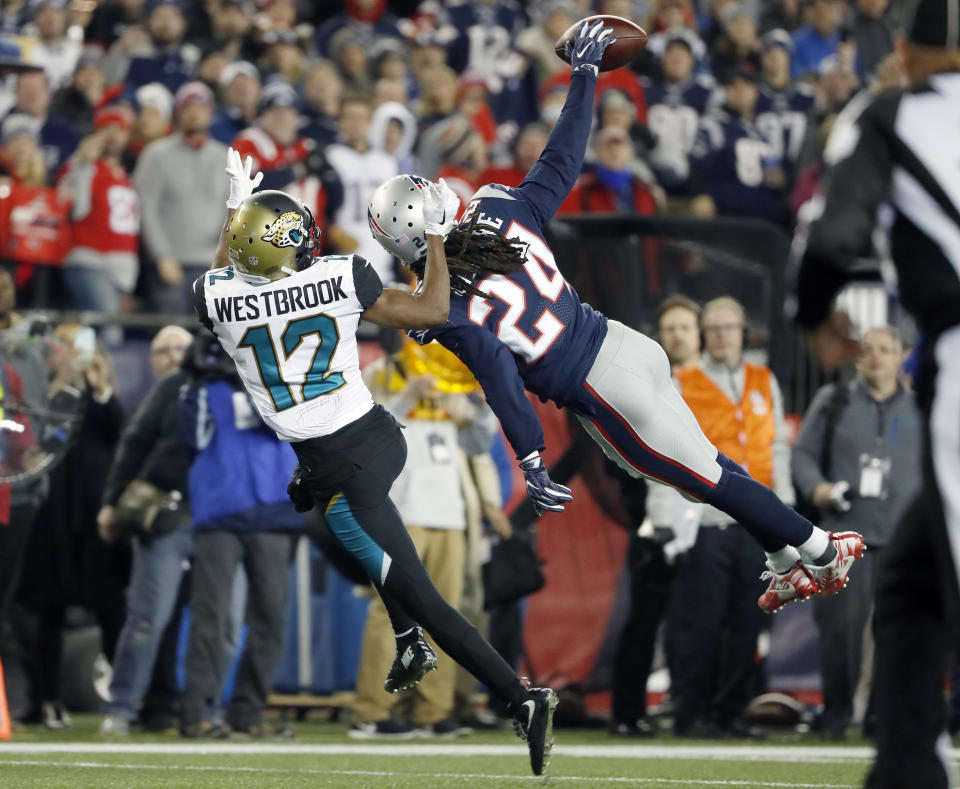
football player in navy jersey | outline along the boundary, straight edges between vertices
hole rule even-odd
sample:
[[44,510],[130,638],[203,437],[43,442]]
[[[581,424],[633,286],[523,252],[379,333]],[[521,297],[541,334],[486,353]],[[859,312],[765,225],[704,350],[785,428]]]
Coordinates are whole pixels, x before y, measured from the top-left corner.
[[785,219],[786,207],[782,191],[785,179],[780,160],[772,143],[761,134],[754,122],[754,114],[758,93],[755,75],[746,68],[729,71],[725,79],[723,105],[702,118],[690,157],[690,192],[700,197],[709,197],[713,208],[709,214],[753,217],[780,223]]
[[[581,27],[571,52],[572,82],[562,113],[539,160],[517,188],[488,184],[476,192],[459,224],[444,241],[451,282],[451,303],[448,321],[439,327],[410,333],[421,344],[436,340],[456,354],[476,375],[520,463],[529,496],[538,513],[560,511],[572,497],[569,489],[552,481],[539,453],[545,448],[543,429],[524,390],[573,410],[588,433],[612,460],[634,476],[644,476],[675,486],[684,496],[714,505],[742,524],[767,551],[770,585],[758,604],[770,612],[793,600],[841,591],[853,560],[864,550],[861,536],[853,533],[832,535],[822,531],[781,502],[774,493],[713,447],[672,383],[668,359],[657,343],[581,303],[575,290],[564,279],[540,230],[564,201],[580,171],[590,129],[598,69],[606,43],[598,25]],[[369,210],[371,232],[385,248],[404,260],[419,277],[424,270],[421,178],[403,175],[384,183],[373,194]]]
[[697,37],[686,28],[675,28],[669,31],[661,63],[662,76],[658,79],[642,79],[647,103],[647,124],[657,139],[658,147],[654,154],[654,163],[659,181],[669,193],[682,193],[688,170],[687,157],[694,143],[700,119],[716,102],[717,87],[712,77],[695,74]]
[[774,155],[780,158],[786,174],[788,183],[792,183],[792,171],[806,133],[807,118],[814,105],[813,91],[806,83],[790,81],[790,59],[793,49],[792,39],[785,30],[774,29],[765,34],[762,40],[761,75],[755,112],[757,128],[773,146]]

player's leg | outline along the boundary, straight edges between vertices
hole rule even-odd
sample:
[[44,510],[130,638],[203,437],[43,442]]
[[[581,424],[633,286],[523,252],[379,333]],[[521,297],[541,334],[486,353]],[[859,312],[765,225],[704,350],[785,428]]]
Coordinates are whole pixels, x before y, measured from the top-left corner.
[[688,497],[713,505],[741,524],[764,549],[776,574],[797,573],[796,582],[805,584],[808,592],[816,590],[801,568],[794,567],[801,557],[806,567],[839,567],[843,576],[831,593],[838,592],[855,555],[853,548],[862,552],[862,541],[850,539],[857,546],[842,545],[843,553],[832,545],[830,536],[784,504],[773,491],[750,477],[744,470],[717,451],[703,433],[697,421],[672,382],[667,358],[659,344],[615,321],[609,321],[607,337],[584,385],[585,393],[580,402],[590,407],[579,415],[581,423],[609,457],[634,476],[643,475],[671,485]]

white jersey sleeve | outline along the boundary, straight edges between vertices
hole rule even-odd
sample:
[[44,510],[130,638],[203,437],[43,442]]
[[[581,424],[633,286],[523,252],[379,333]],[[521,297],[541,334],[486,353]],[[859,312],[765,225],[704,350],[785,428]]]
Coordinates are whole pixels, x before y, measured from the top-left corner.
[[244,384],[265,423],[283,440],[297,441],[328,435],[356,420],[373,407],[373,400],[361,377],[356,334],[362,312],[379,298],[383,285],[370,264],[359,255],[322,257],[309,268],[282,279],[264,284],[252,284],[232,267],[207,271],[194,283],[195,307],[202,323],[214,332],[233,361]]

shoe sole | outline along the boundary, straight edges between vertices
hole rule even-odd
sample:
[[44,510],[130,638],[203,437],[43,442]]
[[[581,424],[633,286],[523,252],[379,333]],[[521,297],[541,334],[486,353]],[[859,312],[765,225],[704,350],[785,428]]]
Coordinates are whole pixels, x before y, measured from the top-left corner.
[[758,607],[766,613],[771,614],[779,613],[783,608],[792,603],[801,603],[811,599],[819,594],[819,592],[812,592],[804,596],[798,596],[782,602],[779,605],[772,609],[766,608],[758,602]]
[[555,710],[558,704],[558,696],[551,690],[547,697],[547,704],[548,710],[546,723],[544,733],[544,744],[542,761],[539,771],[533,761],[531,751],[531,766],[534,774],[539,776],[544,774],[549,765],[554,744],[553,731],[553,719]]
[[418,678],[405,684],[399,686],[395,689],[391,689],[386,681],[384,684],[384,690],[389,693],[394,693],[411,688],[422,682],[425,677],[429,672],[437,669],[438,665],[436,661],[428,665],[425,671],[422,672]]

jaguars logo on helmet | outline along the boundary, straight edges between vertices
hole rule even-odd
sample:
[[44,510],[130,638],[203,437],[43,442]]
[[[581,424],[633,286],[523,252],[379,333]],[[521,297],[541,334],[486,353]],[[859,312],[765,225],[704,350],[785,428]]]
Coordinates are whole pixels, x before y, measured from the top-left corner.
[[297,211],[290,211],[283,214],[275,221],[261,238],[277,247],[297,246],[303,238],[303,218]]
[[311,264],[318,241],[318,233],[312,213],[302,202],[285,193],[273,189],[255,193],[241,204],[234,215],[227,230],[227,253],[237,272],[260,279],[272,280],[281,279]]

